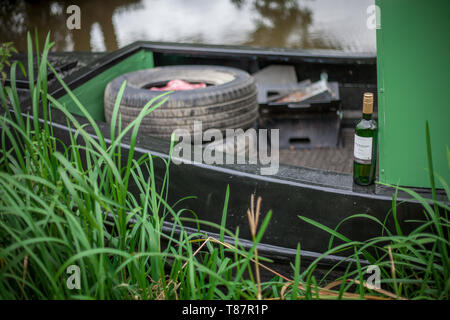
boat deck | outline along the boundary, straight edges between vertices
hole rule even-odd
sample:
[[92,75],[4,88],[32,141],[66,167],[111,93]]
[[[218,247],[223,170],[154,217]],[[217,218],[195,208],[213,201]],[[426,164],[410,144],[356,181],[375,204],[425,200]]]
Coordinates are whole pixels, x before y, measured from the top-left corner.
[[296,166],[318,169],[342,173],[351,173],[353,168],[353,134],[354,130],[350,128],[344,128],[341,132],[339,147],[335,148],[296,149],[292,150],[284,149],[286,150],[280,150],[280,163]]

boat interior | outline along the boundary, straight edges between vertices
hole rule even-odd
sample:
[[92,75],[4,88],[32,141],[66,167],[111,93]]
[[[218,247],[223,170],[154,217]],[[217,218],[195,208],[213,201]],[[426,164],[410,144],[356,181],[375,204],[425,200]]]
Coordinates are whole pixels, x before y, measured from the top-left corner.
[[[88,102],[90,114],[97,120],[105,121],[103,114],[103,90],[107,80],[114,76],[138,69],[173,65],[214,65],[234,67],[247,71],[256,79],[260,109],[260,116],[257,124],[257,128],[280,128],[280,164],[351,175],[353,161],[353,127],[361,116],[361,98],[364,92],[376,92],[376,57],[362,54],[350,56],[337,52],[306,51],[302,52],[286,49],[258,49],[246,47],[202,46],[144,42],[133,44],[111,53],[53,53],[49,56],[51,62],[78,96],[82,102]],[[299,86],[315,83],[325,77],[329,90],[299,103],[273,103],[273,97]],[[76,109],[49,73],[50,85],[54,86],[53,94],[68,105],[76,115]],[[18,73],[18,86],[27,87],[25,79],[21,79]],[[375,108],[374,116],[376,120],[377,113]],[[26,56],[17,58],[26,60]]]

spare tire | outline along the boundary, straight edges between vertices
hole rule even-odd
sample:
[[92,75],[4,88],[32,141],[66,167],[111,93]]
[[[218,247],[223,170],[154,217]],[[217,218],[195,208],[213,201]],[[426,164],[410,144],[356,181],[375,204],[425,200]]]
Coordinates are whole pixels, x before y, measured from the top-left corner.
[[134,120],[148,101],[160,95],[161,91],[148,90],[151,86],[165,85],[169,80],[179,79],[194,83],[204,82],[208,87],[190,90],[175,91],[169,95],[166,102],[143,119],[140,128],[140,132],[146,132],[152,135],[168,138],[175,129],[182,128],[193,132],[194,121],[202,121],[202,129],[216,128],[223,131],[228,128],[233,129],[241,128],[245,130],[254,124],[258,116],[258,106],[255,81],[247,72],[232,67],[207,66],[194,65],[190,66],[174,66],[160,67],[132,72],[120,76],[111,81],[105,89],[104,101],[105,119],[110,122],[116,98],[119,90],[124,81],[128,81],[119,108],[121,116],[122,125],[126,125]]

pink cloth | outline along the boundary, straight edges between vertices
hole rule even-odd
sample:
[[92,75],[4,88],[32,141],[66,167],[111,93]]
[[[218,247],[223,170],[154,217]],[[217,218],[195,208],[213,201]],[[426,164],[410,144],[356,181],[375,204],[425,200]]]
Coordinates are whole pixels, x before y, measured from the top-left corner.
[[206,83],[192,84],[182,80],[176,79],[174,80],[169,81],[165,87],[154,87],[150,88],[150,90],[155,91],[170,91],[185,90],[189,90],[201,88],[206,88]]

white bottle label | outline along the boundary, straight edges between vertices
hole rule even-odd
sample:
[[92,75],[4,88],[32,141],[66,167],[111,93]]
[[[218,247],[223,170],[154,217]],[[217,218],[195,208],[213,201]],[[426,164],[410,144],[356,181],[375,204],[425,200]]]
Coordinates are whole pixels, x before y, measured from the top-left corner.
[[355,161],[366,164],[370,164],[370,163],[372,159],[372,146],[373,138],[371,137],[361,137],[355,134],[354,143],[354,155]]

